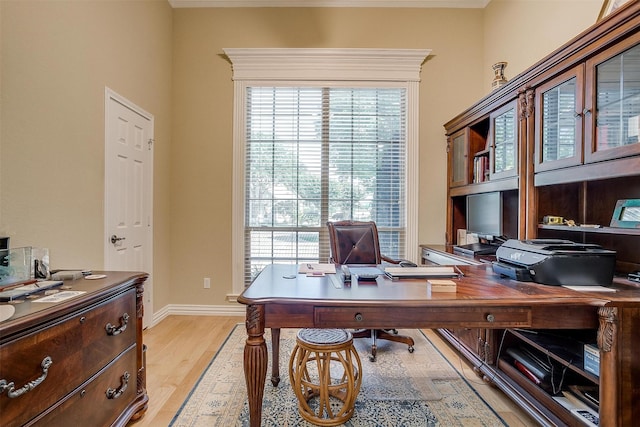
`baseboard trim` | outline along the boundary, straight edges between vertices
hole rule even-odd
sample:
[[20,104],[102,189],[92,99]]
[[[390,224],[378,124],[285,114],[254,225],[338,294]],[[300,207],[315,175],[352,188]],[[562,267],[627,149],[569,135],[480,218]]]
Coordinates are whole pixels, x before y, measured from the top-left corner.
[[223,305],[190,305],[170,304],[153,313],[153,326],[157,324],[169,315],[180,315],[203,316],[240,316],[244,317],[246,314],[246,307],[242,305],[233,306]]

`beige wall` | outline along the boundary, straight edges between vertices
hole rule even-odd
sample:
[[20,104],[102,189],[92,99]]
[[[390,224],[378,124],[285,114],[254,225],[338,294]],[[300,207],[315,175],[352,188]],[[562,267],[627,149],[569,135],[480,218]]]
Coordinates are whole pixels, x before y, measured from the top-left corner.
[[99,269],[103,267],[104,111],[105,85],[155,116],[155,166],[154,223],[156,301],[168,304],[168,274],[169,186],[170,173],[169,154],[171,121],[170,100],[172,58],[172,9],[165,0],[141,1],[23,1],[1,0],[2,92],[0,224],[0,234],[9,234],[12,246],[37,246],[50,248],[52,268],[82,268]]
[[[233,88],[231,64],[221,56],[224,48],[270,47],[357,48],[427,48],[433,51],[423,67],[420,91],[420,189],[420,238],[426,242],[442,242],[444,238],[444,214],[446,163],[446,147],[442,125],[445,121],[481,95],[482,75],[476,71],[482,66],[482,39],[473,35],[482,33],[482,10],[447,9],[313,9],[258,9],[179,9],[174,12],[174,99],[172,217],[172,283],[182,282],[180,288],[173,288],[172,301],[176,303],[194,302],[194,295],[203,303],[213,303],[222,299],[231,287],[206,290],[202,287],[203,277],[218,277],[226,284],[231,280],[231,246],[232,112]],[[452,31],[452,21],[465,31]]]
[[[571,37],[566,21],[567,8],[561,7],[562,14],[556,13],[557,2],[508,0],[510,6],[497,9],[495,0],[485,9],[318,9],[314,8],[234,9],[174,9],[163,0],[130,1],[110,0],[53,1],[0,0],[1,49],[0,234],[9,233],[13,244],[50,247],[55,268],[100,268],[103,262],[104,86],[109,87],[155,115],[154,210],[154,312],[170,304],[222,305],[231,289],[231,185],[233,84],[230,64],[223,57],[223,48],[259,47],[390,48],[427,48],[433,51],[422,69],[420,89],[420,160],[419,241],[439,243],[444,241],[446,143],[442,124],[487,93],[493,75],[489,66],[497,58],[511,62],[508,72],[527,67]],[[589,9],[572,15],[571,25],[582,29],[592,24],[599,10],[599,0],[574,6]],[[499,33],[513,32],[498,43],[492,42],[499,19],[507,22]],[[209,291],[202,288],[203,277],[217,278]],[[545,29],[536,27],[546,13]],[[530,21],[523,12],[532,12],[537,19]],[[535,41],[545,34],[544,46]]]
[[483,88],[486,93],[490,92],[494,75],[491,65],[497,62],[504,61],[508,62],[505,75],[509,79],[514,77],[595,23],[604,0],[492,0],[485,9],[484,22],[484,60],[483,67],[485,84]]

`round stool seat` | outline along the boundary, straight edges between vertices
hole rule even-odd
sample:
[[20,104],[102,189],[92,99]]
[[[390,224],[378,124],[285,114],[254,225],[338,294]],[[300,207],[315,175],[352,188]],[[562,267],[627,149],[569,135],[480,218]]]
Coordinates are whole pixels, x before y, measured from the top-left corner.
[[350,332],[340,329],[302,329],[297,333],[296,344],[292,353],[289,366],[289,377],[294,391],[298,400],[298,407],[301,417],[311,423],[323,426],[336,426],[344,423],[352,417],[355,407],[355,401],[361,385],[361,364],[360,359],[353,345],[353,338]]

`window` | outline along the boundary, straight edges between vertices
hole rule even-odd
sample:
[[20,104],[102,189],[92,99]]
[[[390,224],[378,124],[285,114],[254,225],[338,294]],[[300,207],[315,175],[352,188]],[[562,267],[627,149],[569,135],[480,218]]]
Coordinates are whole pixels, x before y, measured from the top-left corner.
[[[305,56],[297,49],[224,49],[234,65],[236,107],[234,121],[234,263],[234,293],[239,293],[265,265],[272,263],[326,262],[330,256],[326,221],[343,219],[374,220],[378,226],[383,253],[393,257],[414,258],[406,250],[413,247],[417,255],[416,187],[417,175],[417,76],[427,51],[390,51],[383,61],[394,61],[395,68],[382,72],[387,77],[380,79],[380,68],[367,66],[365,62],[380,54],[378,50],[304,50]],[[397,60],[398,52],[411,58],[411,74]],[[289,61],[298,62],[298,67],[291,67]],[[375,80],[364,75],[377,74]]]
[[262,87],[247,87],[247,118],[245,168],[245,238],[247,279],[252,278],[269,263],[327,262],[329,255],[326,222],[330,220],[374,220],[378,226],[383,253],[392,257],[405,256],[405,143],[406,104],[404,88]]

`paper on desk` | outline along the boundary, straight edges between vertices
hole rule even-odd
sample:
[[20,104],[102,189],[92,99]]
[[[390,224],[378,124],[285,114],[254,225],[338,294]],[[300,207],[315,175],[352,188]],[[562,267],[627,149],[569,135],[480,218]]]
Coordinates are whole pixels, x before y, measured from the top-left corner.
[[60,302],[76,297],[87,292],[84,291],[62,291],[57,293],[45,296],[39,299],[33,300],[33,302],[42,303],[56,303]]
[[563,285],[563,287],[577,291],[586,292],[617,292],[617,290],[615,289],[609,288],[602,286],[589,286],[581,285],[583,286],[577,285]]
[[318,274],[322,273],[327,274],[335,274],[336,272],[335,264],[331,264],[327,263],[328,264],[312,263],[304,263],[299,265],[299,273],[314,274]]

